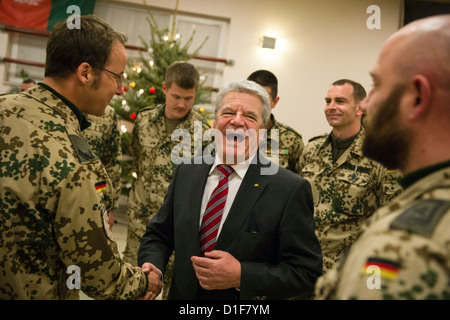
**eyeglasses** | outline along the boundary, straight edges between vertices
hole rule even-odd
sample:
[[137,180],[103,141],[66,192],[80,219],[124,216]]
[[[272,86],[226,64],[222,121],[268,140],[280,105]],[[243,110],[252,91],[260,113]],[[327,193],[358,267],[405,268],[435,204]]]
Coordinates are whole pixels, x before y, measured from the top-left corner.
[[119,85],[122,84],[124,78],[123,74],[121,75],[115,73],[105,68],[100,68],[103,70],[109,72],[109,73],[114,75],[116,77],[116,81]]

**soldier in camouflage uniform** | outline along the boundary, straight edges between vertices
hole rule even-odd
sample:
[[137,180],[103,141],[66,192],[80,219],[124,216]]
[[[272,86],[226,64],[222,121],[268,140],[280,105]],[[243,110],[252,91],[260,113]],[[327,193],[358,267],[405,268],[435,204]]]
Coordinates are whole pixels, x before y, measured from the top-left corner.
[[[126,247],[124,253],[124,260],[137,265],[137,255],[141,238],[144,234],[149,221],[159,210],[163,203],[164,198],[176,167],[175,159],[179,150],[188,148],[189,154],[183,154],[184,157],[190,157],[198,153],[202,154],[202,141],[194,140],[194,124],[202,136],[205,131],[210,129],[209,125],[205,122],[200,114],[192,108],[199,83],[199,73],[191,64],[183,62],[176,62],[167,69],[163,87],[166,97],[166,104],[145,108],[138,113],[134,125],[131,145],[135,170],[137,174],[137,179],[129,194],[127,213],[129,221]],[[164,282],[163,299],[167,296],[173,269],[173,256],[164,275]]]
[[[299,158],[304,147],[302,136],[296,131],[290,127],[277,121],[272,113],[266,127],[267,132],[259,148],[266,151],[266,156],[273,162],[277,164],[281,167],[286,168],[296,173],[298,173]],[[252,73],[247,79],[255,82],[259,84],[268,92],[271,103],[271,108],[274,109],[279,100],[278,91],[278,81],[276,77],[272,72],[265,70],[259,70]],[[272,130],[279,135],[272,136]]]
[[304,150],[300,160],[300,175],[308,180],[311,184],[315,206],[316,233],[320,242],[323,255],[323,262],[324,272],[331,268],[341,254],[345,252],[356,239],[360,232],[364,221],[379,207],[387,203],[401,191],[400,187],[396,180],[399,176],[398,171],[389,171],[380,164],[362,155],[362,143],[365,132],[361,125],[361,112],[358,107],[366,94],[364,88],[358,83],[346,79],[337,81],[331,86],[326,98],[325,114],[329,123],[333,128],[331,133],[312,138],[308,143]]
[[448,133],[450,120],[450,71],[448,62],[450,58],[450,15],[442,15],[414,21],[397,32],[387,41],[372,72],[374,87],[363,107],[367,111],[366,138],[364,145],[364,153],[390,167],[397,167],[405,174],[401,181],[404,192],[387,206],[379,209],[368,221],[368,225],[345,257],[328,273],[318,280],[316,287],[316,298],[325,299],[450,299],[450,141]]
[[[121,159],[122,155],[120,133],[118,127],[117,117],[114,108],[107,105],[104,115],[99,117],[87,114],[85,115],[90,123],[89,127],[81,132],[81,136],[89,143],[94,154],[98,156],[105,168],[112,183],[113,189],[114,191],[113,208],[118,208],[118,201],[121,191],[121,174],[122,170],[121,165]],[[109,216],[110,226],[112,227],[114,223],[113,210],[111,210]]]
[[[45,76],[44,81],[19,94],[0,97],[0,299],[64,299],[77,297],[79,288],[92,298],[111,299],[131,299],[146,295],[149,288],[157,295],[160,285],[155,273],[146,274],[141,270],[121,260],[107,222],[107,214],[112,205],[113,193],[111,182],[101,161],[92,151],[87,142],[80,137],[81,131],[89,125],[83,112],[100,116],[114,94],[123,93],[120,79],[102,70],[108,68],[120,74],[126,66],[125,36],[116,32],[102,20],[94,16],[82,16],[79,29],[69,29],[64,21],[56,26],[48,40]],[[75,270],[74,278],[69,278],[68,270]],[[103,39],[102,46],[98,46],[98,39]]]

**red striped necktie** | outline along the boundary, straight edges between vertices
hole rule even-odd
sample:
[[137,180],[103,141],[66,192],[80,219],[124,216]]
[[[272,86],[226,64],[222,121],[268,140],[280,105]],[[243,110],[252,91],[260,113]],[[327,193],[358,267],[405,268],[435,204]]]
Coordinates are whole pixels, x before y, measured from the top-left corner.
[[228,193],[228,177],[235,171],[232,167],[224,165],[218,165],[218,169],[220,173],[220,179],[209,200],[204,214],[200,228],[200,245],[202,257],[206,251],[207,252],[212,251],[216,241],[218,231],[225,205]]

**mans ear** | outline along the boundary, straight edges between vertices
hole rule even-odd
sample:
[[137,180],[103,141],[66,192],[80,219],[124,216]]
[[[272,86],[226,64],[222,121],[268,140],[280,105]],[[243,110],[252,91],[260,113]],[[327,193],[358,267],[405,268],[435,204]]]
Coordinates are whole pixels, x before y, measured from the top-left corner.
[[278,96],[273,100],[273,104],[272,109],[274,109],[279,101],[280,97]]
[[361,106],[363,101],[365,100],[363,100],[359,102],[356,106],[356,116],[360,117],[361,116],[365,113],[364,112]]
[[422,115],[429,108],[431,101],[431,87],[430,83],[427,78],[421,75],[416,75],[413,79],[414,98],[413,107],[409,115],[410,119],[415,119]]
[[91,80],[91,77],[93,77],[93,70],[90,64],[86,62],[84,62],[80,64],[77,69],[77,77],[80,81],[85,82],[87,82]]

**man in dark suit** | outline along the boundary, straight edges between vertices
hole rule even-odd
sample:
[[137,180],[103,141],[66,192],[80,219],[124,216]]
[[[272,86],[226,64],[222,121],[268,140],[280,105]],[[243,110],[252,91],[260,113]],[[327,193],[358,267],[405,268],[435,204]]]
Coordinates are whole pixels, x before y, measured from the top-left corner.
[[314,230],[312,193],[309,183],[299,176],[270,162],[257,152],[260,138],[264,136],[263,128],[270,116],[270,104],[267,92],[255,82],[242,80],[229,83],[218,93],[213,127],[217,157],[211,158],[204,157],[202,163],[180,164],[177,168],[160,211],[149,223],[138,253],[138,264],[144,269],[162,273],[170,256],[175,249],[175,267],[169,299],[250,299],[255,298],[282,299],[292,297],[309,298],[313,292],[314,284],[322,269],[322,255]]

